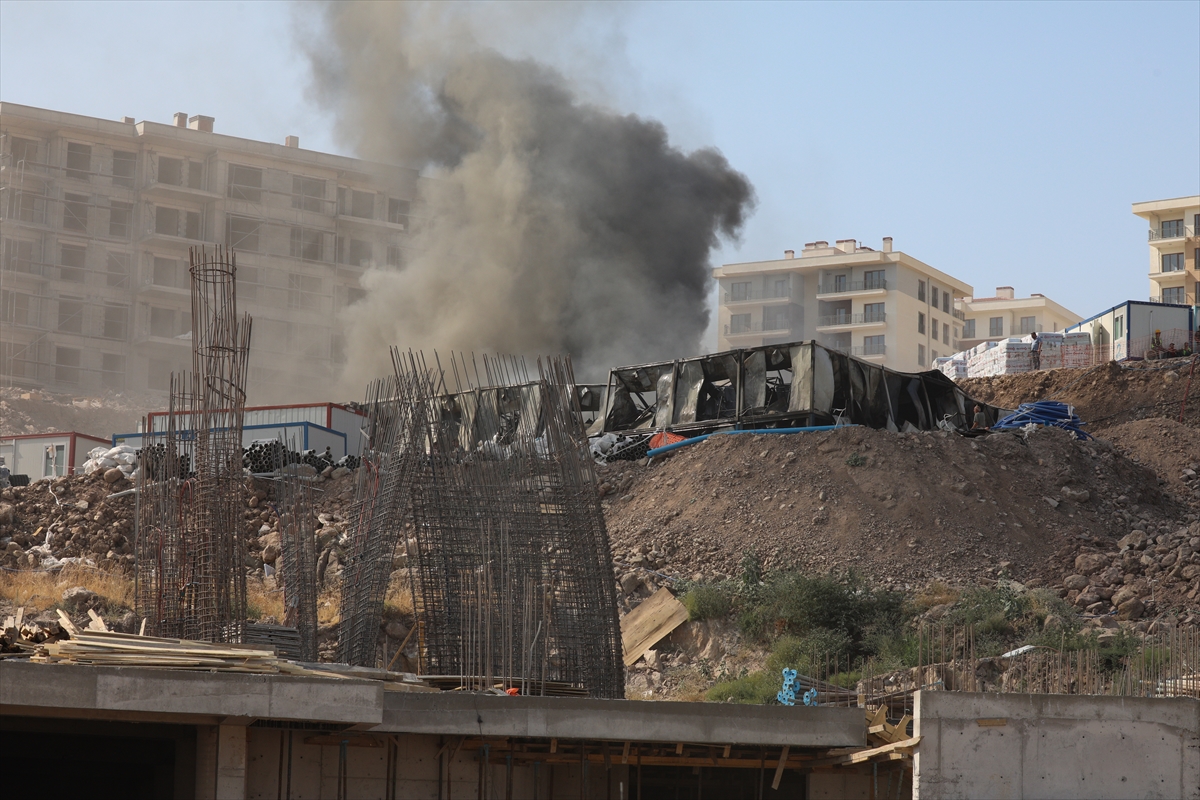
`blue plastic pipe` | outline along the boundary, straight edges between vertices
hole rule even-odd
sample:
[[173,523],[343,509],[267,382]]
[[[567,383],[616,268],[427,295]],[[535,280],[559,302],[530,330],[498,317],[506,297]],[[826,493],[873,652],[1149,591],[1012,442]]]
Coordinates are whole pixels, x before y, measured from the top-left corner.
[[701,442],[715,435],[746,434],[790,434],[808,432],[828,431],[840,428],[858,427],[858,424],[845,424],[843,425],[831,425],[785,428],[756,429],[740,430],[725,430],[690,438],[649,450],[646,455],[649,459],[685,446]]

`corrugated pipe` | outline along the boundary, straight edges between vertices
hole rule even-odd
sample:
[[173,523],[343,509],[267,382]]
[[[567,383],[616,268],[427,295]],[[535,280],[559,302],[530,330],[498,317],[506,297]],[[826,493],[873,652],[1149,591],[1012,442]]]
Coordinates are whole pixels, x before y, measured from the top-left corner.
[[715,435],[748,434],[790,434],[808,432],[828,431],[840,428],[858,427],[858,424],[846,424],[842,425],[829,425],[802,427],[740,430],[726,430],[698,436],[652,449],[647,452],[647,457],[652,458],[685,446],[701,442]]

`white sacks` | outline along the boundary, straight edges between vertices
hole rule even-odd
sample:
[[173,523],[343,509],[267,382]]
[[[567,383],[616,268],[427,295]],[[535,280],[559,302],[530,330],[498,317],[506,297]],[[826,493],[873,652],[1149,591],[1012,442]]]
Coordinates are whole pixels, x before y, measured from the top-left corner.
[[126,478],[130,478],[137,465],[137,458],[136,449],[128,445],[120,445],[110,448],[95,448],[89,452],[89,459],[85,461],[82,468],[85,475],[114,468],[119,468]]
[[968,362],[968,376],[973,377],[1016,374],[1028,372],[1032,369],[1030,343],[1017,339],[1010,338],[996,343],[994,347],[985,349],[971,357]]

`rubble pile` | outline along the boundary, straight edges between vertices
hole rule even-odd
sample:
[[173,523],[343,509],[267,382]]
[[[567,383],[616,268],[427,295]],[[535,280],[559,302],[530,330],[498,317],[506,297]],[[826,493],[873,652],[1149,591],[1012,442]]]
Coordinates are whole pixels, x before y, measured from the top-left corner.
[[8,436],[59,431],[74,431],[101,435],[136,431],[142,416],[162,405],[162,397],[112,393],[102,396],[79,397],[11,387],[0,387],[0,436]]

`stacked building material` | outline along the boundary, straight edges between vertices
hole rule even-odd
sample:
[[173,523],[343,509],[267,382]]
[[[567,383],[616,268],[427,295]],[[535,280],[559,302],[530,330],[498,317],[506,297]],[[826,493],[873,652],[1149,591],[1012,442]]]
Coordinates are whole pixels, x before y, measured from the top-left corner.
[[996,345],[977,353],[968,360],[968,377],[982,377],[1015,374],[1029,372],[1032,367],[1030,343],[1011,338],[994,343]]
[[1078,331],[1063,334],[1061,346],[1061,366],[1065,368],[1083,368],[1091,366],[1093,362],[1093,346],[1090,335],[1086,332]]
[[941,357],[934,360],[934,367],[955,381],[968,377],[968,362],[966,358],[961,357],[962,353],[949,357]]

